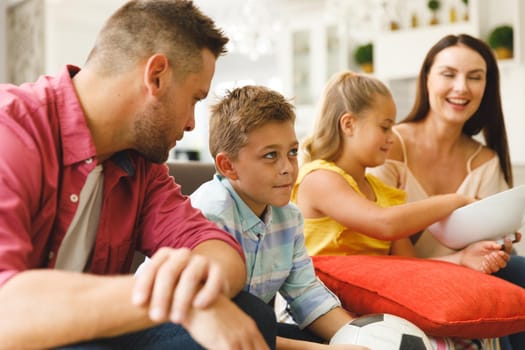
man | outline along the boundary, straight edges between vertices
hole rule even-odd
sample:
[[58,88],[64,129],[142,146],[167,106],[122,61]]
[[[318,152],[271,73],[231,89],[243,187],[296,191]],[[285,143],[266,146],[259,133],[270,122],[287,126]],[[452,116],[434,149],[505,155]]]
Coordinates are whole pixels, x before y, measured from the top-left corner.
[[[263,323],[273,324],[271,308],[246,294],[237,294],[242,288],[246,277],[242,250],[230,235],[218,229],[190,205],[168,174],[164,161],[183,133],[194,129],[194,105],[207,95],[218,56],[224,53],[227,40],[208,17],[204,16],[189,0],[140,0],[127,2],[110,18],[100,33],[83,69],[68,65],[57,77],[42,77],[36,83],[17,86],[4,85],[0,87],[0,257],[0,345],[7,348],[52,348],[71,344],[98,348],[164,348],[265,349],[275,341],[273,331]],[[153,258],[137,279],[128,274],[135,249]],[[257,319],[259,328],[265,329],[266,343],[252,319],[242,312],[238,305]]]

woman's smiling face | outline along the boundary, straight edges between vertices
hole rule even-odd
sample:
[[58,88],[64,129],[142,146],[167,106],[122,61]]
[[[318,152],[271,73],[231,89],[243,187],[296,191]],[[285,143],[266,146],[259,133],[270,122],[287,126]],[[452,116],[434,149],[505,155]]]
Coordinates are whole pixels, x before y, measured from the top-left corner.
[[431,113],[451,122],[464,124],[479,108],[485,90],[487,66],[482,56],[474,50],[462,45],[448,47],[436,55],[427,77],[427,86]]

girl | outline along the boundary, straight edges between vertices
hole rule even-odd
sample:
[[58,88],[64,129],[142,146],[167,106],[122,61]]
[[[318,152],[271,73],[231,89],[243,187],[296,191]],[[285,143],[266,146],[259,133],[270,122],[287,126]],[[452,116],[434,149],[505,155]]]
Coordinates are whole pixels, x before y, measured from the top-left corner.
[[[366,173],[367,167],[374,167],[384,163],[393,141],[392,127],[395,122],[396,107],[388,88],[381,82],[374,78],[349,72],[343,72],[334,76],[326,86],[312,136],[306,140],[303,146],[303,156],[304,164],[301,168],[291,198],[300,208],[305,218],[305,235],[306,247],[311,255],[336,255],[363,254],[416,256],[413,246],[408,237],[450,214],[455,209],[471,202],[471,198],[458,194],[444,194],[405,204],[405,192],[388,186],[372,175]],[[509,257],[497,242],[484,241],[475,243],[458,252],[436,258],[466,266],[487,273],[493,273],[504,267]]]

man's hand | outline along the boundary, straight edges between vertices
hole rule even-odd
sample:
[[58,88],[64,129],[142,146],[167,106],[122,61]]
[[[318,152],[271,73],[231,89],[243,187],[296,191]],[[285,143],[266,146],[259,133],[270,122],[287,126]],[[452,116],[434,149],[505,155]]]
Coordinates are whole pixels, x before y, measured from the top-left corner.
[[182,324],[188,331],[196,341],[206,348],[221,350],[265,350],[269,348],[257,327],[255,321],[246,314],[229,299],[221,294],[213,304],[204,309],[200,308],[193,308],[189,313]]
[[225,286],[219,266],[206,257],[192,253],[189,249],[182,249],[162,248],[142,267],[141,272],[137,275],[132,297],[132,301],[135,305],[148,307],[150,317],[153,321],[162,322],[169,320],[175,323],[184,323],[189,311],[194,308],[205,308],[217,301],[218,296],[225,292]]

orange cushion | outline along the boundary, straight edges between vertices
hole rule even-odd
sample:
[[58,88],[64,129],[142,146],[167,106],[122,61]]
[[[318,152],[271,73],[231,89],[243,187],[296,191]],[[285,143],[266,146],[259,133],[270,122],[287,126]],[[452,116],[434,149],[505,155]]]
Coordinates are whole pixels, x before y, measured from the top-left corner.
[[316,256],[312,257],[318,277],[340,298],[344,308],[359,315],[374,313],[390,313],[404,318],[414,323],[429,335],[468,338],[485,338],[502,336],[525,330],[525,290],[502,279],[450,263],[432,260],[392,256]]

